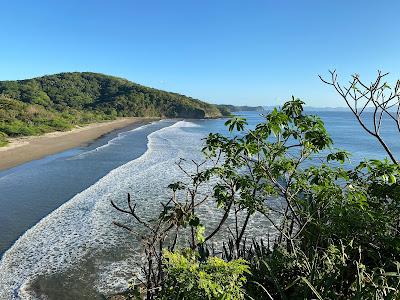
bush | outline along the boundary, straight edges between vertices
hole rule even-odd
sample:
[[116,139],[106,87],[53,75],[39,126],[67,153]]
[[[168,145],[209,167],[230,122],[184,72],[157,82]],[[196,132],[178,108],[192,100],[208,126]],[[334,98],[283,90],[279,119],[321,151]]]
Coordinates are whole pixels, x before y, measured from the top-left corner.
[[58,119],[52,119],[47,121],[46,124],[47,125],[53,130],[61,131],[65,131],[71,129],[73,126],[65,120],[60,118],[56,118]]
[[[114,205],[120,211],[131,214],[137,221],[148,229],[150,238],[145,240],[147,265],[144,285],[147,290],[147,299],[155,299],[161,295],[178,296],[184,299],[196,298],[196,294],[209,299],[221,299],[230,293],[222,287],[233,280],[237,289],[237,276],[245,276],[248,280],[240,279],[247,295],[252,298],[293,299],[394,299],[400,298],[400,185],[400,164],[387,160],[370,160],[362,162],[355,168],[347,163],[349,154],[342,150],[333,150],[333,143],[320,118],[303,113],[303,101],[294,98],[265,116],[265,121],[248,130],[246,120],[236,116],[225,123],[231,132],[237,131],[237,136],[227,136],[220,134],[210,134],[205,141],[204,153],[207,163],[196,163],[190,170],[184,160],[177,162],[188,182],[177,182],[169,185],[173,197],[163,205],[160,217],[153,222],[145,223],[136,213],[128,196],[128,209],[122,209]],[[251,246],[246,244],[248,226],[254,219],[256,214],[275,229],[267,244],[255,241]],[[205,232],[202,219],[198,212],[208,198],[213,200],[221,218],[219,223]],[[164,252],[158,249],[165,247],[173,251],[180,232],[181,236],[186,229],[189,237],[187,246],[194,251],[198,250],[198,259],[178,253]],[[222,249],[209,249],[208,245],[225,229],[228,234]],[[245,263],[242,259],[247,260],[250,273],[246,267],[239,275],[236,268],[227,268],[232,262]],[[213,191],[205,196],[199,192],[205,186]],[[217,285],[203,285],[203,275]],[[235,220],[226,229],[229,215]],[[224,253],[217,261],[214,256]],[[200,258],[208,263],[199,263]]]
[[4,133],[0,131],[0,147],[6,146],[8,144],[7,135]]
[[0,123],[0,131],[1,131],[5,133],[10,137],[23,136],[36,135],[41,133],[41,132],[36,126],[27,124],[21,121],[17,120],[9,123]]
[[162,299],[191,299],[195,300],[214,299],[218,299],[235,300],[244,299],[244,293],[243,286],[246,282],[245,274],[249,273],[249,268],[244,260],[240,259],[227,262],[217,257],[208,257],[206,261],[200,262],[195,252],[190,250],[186,251],[173,253],[168,251],[164,252],[165,289],[163,289],[159,296]]

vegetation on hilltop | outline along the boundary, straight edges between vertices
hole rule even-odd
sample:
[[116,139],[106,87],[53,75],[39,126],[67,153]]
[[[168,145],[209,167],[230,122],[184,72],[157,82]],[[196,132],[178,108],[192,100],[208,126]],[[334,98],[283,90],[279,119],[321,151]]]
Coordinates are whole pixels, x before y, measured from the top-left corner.
[[136,84],[124,79],[95,73],[76,73],[64,73],[25,80],[0,82],[0,144],[4,142],[7,135],[11,137],[40,134],[51,131],[70,129],[76,125],[105,120],[111,120],[119,117],[202,118],[211,118],[223,116],[216,106],[180,94],[162,91]]

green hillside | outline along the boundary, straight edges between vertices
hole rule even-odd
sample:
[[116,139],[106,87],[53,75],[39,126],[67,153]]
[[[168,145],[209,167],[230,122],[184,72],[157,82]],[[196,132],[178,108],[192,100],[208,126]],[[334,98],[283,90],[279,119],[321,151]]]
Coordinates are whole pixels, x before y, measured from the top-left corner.
[[110,120],[120,117],[149,117],[172,118],[213,118],[222,116],[221,112],[216,106],[180,94],[163,91],[143,86],[124,79],[96,73],[75,73],[63,73],[25,80],[13,81],[0,81],[0,144],[4,143],[7,136],[11,137],[41,134],[47,132],[59,130],[67,130],[77,125],[104,120]]
[[223,104],[216,105],[219,110],[220,110],[222,114],[226,114],[235,112],[246,111],[254,111],[261,112],[266,110],[261,106],[237,106],[224,104]]

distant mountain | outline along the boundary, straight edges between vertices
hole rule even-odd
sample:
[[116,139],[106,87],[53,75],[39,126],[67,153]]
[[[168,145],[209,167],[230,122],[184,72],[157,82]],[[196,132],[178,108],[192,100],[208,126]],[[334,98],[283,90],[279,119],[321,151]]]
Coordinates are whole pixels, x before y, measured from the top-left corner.
[[336,112],[341,111],[350,111],[348,107],[317,107],[305,106],[304,109],[306,111],[332,111]]
[[220,104],[215,106],[220,110],[223,115],[229,115],[234,112],[245,111],[264,111],[265,109],[261,106],[238,106],[230,105]]
[[84,73],[75,72],[71,73],[63,73],[24,80],[12,81],[0,81],[0,143],[7,136],[33,135],[56,130],[65,130],[79,124],[130,116],[139,117],[196,118],[215,118],[223,115],[216,106],[187,96],[146,87],[121,78],[96,73],[82,72]]
[[[304,111],[307,112],[347,112],[351,113],[351,111],[349,107],[320,107],[304,106]],[[370,106],[369,106],[363,109],[363,111],[367,113],[371,113],[374,112],[375,108]],[[270,111],[276,107],[278,107],[282,105],[278,105],[276,106],[266,106],[262,107],[267,111]],[[388,109],[389,112],[394,112],[398,111],[396,106]],[[363,106],[359,107],[359,110],[363,108],[361,107]]]
[[[348,107],[320,107],[304,106],[304,111],[310,111],[308,112],[317,111],[350,111]],[[282,105],[277,105],[275,106],[265,106],[264,109],[268,111],[280,106]]]

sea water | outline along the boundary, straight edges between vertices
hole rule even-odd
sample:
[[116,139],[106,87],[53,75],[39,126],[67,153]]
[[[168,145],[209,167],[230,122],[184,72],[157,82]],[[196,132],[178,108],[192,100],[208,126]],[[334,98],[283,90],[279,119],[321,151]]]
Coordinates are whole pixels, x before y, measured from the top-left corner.
[[[216,120],[166,121],[158,122],[133,130],[123,132],[103,143],[82,149],[74,149],[42,160],[0,173],[0,241],[9,241],[18,237],[9,235],[5,232],[12,227],[21,230],[31,223],[39,222],[25,232],[4,254],[0,263],[0,299],[34,299],[46,297],[50,299],[103,299],[102,295],[125,289],[128,281],[138,270],[142,257],[140,246],[140,236],[145,232],[128,217],[112,208],[110,204],[111,200],[123,207],[128,191],[137,205],[137,210],[144,219],[149,220],[157,216],[160,210],[160,202],[165,202],[170,196],[167,185],[181,179],[183,175],[175,163],[181,158],[199,161],[203,158],[201,152],[204,137],[210,132],[228,133],[223,125],[225,119]],[[386,155],[375,140],[364,132],[349,112],[319,112],[329,131],[336,147],[345,149],[352,153],[352,165],[365,158],[382,158]],[[383,131],[395,153],[400,154],[396,130],[388,125]],[[248,229],[256,235],[267,234],[270,229],[268,225],[255,222]],[[251,128],[263,119],[260,113],[244,112]],[[207,215],[207,224],[210,228],[219,220],[211,206],[208,212],[202,212]],[[133,234],[113,225],[113,221],[128,224],[135,230]],[[49,214],[40,220],[46,209]],[[23,227],[14,219],[21,220]],[[31,220],[26,224],[25,218]]]

